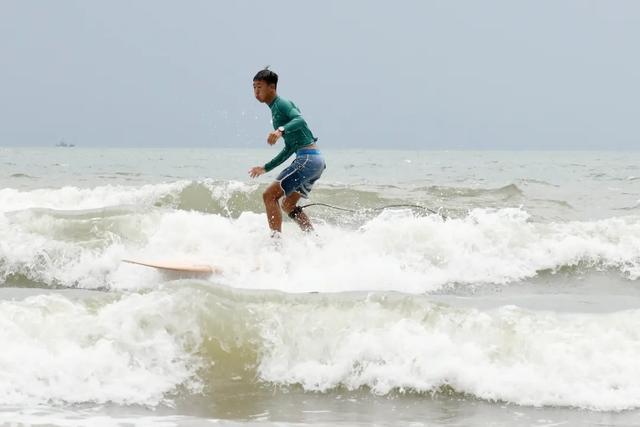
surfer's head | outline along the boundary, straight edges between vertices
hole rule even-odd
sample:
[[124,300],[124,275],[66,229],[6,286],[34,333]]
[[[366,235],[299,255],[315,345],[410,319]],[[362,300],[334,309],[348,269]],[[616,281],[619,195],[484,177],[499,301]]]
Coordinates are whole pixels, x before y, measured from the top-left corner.
[[262,70],[261,70],[254,76],[253,81],[254,95],[259,102],[265,102],[269,103],[278,95],[276,95],[278,79],[278,75],[266,67]]

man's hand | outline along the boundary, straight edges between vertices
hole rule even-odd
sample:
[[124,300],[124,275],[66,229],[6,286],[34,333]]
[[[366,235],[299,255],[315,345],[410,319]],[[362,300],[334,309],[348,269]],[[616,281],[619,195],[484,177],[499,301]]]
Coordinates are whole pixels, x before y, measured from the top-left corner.
[[280,130],[275,130],[268,135],[268,137],[267,141],[269,145],[274,145],[277,141],[282,135],[282,132],[278,131]]
[[265,168],[262,166],[257,166],[250,169],[249,174],[252,178],[255,178],[265,173]]

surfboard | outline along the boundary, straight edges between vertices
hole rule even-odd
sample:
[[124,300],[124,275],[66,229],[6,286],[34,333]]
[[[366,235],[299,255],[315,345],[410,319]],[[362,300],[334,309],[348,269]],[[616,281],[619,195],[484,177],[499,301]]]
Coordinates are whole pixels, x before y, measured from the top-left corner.
[[220,269],[210,265],[204,264],[195,264],[182,262],[164,261],[160,262],[156,261],[136,260],[128,259],[124,259],[121,261],[128,263],[133,264],[164,270],[176,272],[209,274],[219,273]]

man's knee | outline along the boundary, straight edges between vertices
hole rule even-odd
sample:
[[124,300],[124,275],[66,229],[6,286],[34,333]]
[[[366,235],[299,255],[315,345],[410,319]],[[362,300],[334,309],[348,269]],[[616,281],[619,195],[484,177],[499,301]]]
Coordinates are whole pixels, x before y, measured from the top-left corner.
[[282,208],[284,212],[288,214],[293,210],[297,207],[296,206],[295,203],[292,203],[286,199],[282,202]]
[[269,188],[263,192],[263,200],[265,203],[276,202],[279,198],[280,197],[276,192]]

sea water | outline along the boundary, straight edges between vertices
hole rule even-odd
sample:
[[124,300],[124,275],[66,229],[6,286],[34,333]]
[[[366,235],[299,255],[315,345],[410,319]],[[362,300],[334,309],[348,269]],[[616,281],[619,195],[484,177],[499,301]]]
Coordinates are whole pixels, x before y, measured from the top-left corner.
[[[62,425],[355,425],[637,425],[640,413],[640,152],[517,152],[324,150],[328,168],[305,203],[322,203],[350,211],[317,205],[306,208],[317,234],[305,235],[286,217],[279,245],[270,240],[260,194],[275,177],[275,172],[252,181],[246,171],[272,158],[273,150],[219,149],[0,148],[0,423]],[[169,273],[120,262],[124,258],[183,261],[216,265],[223,273],[209,277]]]

